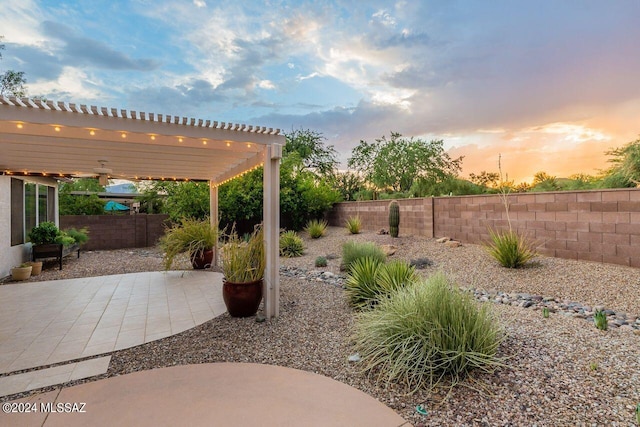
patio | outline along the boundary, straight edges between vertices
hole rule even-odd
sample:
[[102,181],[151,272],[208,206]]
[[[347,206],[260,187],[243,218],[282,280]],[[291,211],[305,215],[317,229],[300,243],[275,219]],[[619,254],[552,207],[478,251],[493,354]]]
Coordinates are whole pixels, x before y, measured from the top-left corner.
[[[4,403],[0,424],[4,426],[144,425],[279,425],[394,426],[409,425],[397,413],[366,393],[322,375],[291,368],[253,363],[207,363],[146,370],[66,387],[60,384],[107,373],[112,357],[110,353],[179,333],[216,317],[226,311],[222,298],[222,278],[220,272],[190,271],[148,272],[4,285],[0,287],[0,298],[7,308],[0,313],[0,375],[27,369],[27,372],[0,377],[0,397],[50,386],[57,386],[55,390]],[[23,413],[10,412],[11,405],[28,404],[37,410]],[[75,412],[66,411],[64,404],[77,403]],[[47,369],[28,369],[54,364]]]
[[3,302],[3,309],[0,313],[0,374],[55,364],[65,363],[55,367],[0,377],[0,396],[7,395],[104,373],[108,365],[108,357],[71,363],[70,362],[134,346],[176,334],[212,319],[226,311],[222,297],[222,277],[220,273],[197,271],[170,271],[126,274],[0,286],[0,298]]

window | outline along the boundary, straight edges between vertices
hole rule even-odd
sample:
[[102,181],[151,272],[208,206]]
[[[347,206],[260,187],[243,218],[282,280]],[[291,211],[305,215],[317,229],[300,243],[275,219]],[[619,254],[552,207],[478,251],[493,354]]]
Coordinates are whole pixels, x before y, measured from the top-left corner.
[[20,179],[11,178],[11,245],[13,246],[22,244],[28,241],[28,233],[41,222],[50,221],[55,221],[55,187],[24,181]]

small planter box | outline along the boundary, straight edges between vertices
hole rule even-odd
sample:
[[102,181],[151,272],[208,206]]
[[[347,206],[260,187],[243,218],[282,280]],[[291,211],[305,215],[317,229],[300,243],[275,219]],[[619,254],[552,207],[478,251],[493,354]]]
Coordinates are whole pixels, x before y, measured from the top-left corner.
[[55,244],[34,245],[32,248],[32,257],[34,262],[38,259],[51,258],[56,258],[59,262],[59,269],[62,270],[62,259],[66,256],[70,255],[74,252],[77,252],[77,258],[81,257],[80,256],[80,246],[77,244],[66,246],[59,244]]

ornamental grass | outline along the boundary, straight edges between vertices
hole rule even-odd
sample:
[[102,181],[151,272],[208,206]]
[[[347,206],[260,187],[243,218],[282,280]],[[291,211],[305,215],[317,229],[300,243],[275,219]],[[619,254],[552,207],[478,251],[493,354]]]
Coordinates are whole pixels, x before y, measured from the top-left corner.
[[398,290],[388,298],[381,299],[375,309],[356,313],[354,341],[361,358],[363,369],[373,376],[376,381],[390,383],[399,383],[406,387],[409,394],[421,389],[432,389],[446,377],[455,385],[471,370],[491,371],[503,361],[495,356],[504,335],[486,305],[479,306],[468,293],[461,292],[443,274],[439,273],[424,280]]

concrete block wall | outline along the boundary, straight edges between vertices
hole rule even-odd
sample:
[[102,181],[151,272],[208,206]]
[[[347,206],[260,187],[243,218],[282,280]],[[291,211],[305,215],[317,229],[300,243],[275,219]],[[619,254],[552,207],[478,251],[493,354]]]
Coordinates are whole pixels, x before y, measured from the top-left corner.
[[164,225],[168,219],[168,215],[154,215],[139,214],[135,215],[76,215],[60,216],[60,229],[88,227],[89,231],[89,240],[83,248],[87,250],[102,250],[141,247],[154,246],[159,238],[164,234]]
[[[509,211],[507,216],[503,197],[496,195],[444,197],[422,199],[414,199],[413,206],[419,205],[421,200],[432,200],[433,208],[432,215],[425,214],[420,227],[425,230],[429,229],[428,222],[432,222],[432,234],[417,233],[410,227],[404,230],[401,222],[400,232],[435,237],[447,236],[467,243],[479,243],[489,241],[488,229],[508,229],[510,221],[512,227],[535,240],[540,254],[571,259],[594,261],[640,267],[640,189],[617,189],[610,190],[513,194],[507,196]],[[330,215],[332,225],[342,225],[343,221],[338,224],[333,222],[333,218],[342,218],[358,210],[357,203],[372,203],[367,201],[336,204]],[[375,229],[386,220],[386,212],[370,209],[367,216],[361,215],[366,229]],[[381,216],[371,218],[376,211]],[[416,225],[420,221],[414,218]]]
[[[389,230],[388,215],[388,206],[391,200],[377,200],[375,201],[345,202],[336,204],[327,216],[327,220],[331,226],[345,226],[346,219],[352,216],[359,216],[364,230],[377,231],[381,229]],[[433,200],[428,198],[397,199],[400,209],[400,222],[399,235],[417,235],[429,237],[433,237]]]

